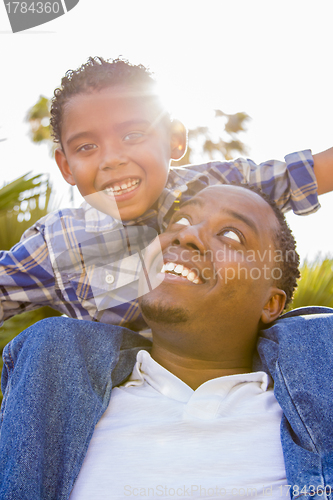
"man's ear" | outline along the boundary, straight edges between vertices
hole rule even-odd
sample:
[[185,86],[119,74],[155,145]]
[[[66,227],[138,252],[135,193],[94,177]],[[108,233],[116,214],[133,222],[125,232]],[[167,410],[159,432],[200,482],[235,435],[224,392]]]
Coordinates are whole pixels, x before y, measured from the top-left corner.
[[76,183],[73,176],[69,166],[65,155],[62,149],[58,147],[55,151],[55,159],[58,166],[61,172],[63,177],[66,181],[68,183],[73,186],[77,184]]
[[271,323],[277,318],[278,318],[284,309],[286,298],[286,293],[282,290],[275,287],[271,289],[271,294],[269,299],[265,305],[262,311],[261,318],[262,323],[267,324]]
[[178,120],[172,120],[171,124],[170,135],[170,139],[171,159],[178,160],[182,158],[186,151],[187,147],[187,131],[184,125]]

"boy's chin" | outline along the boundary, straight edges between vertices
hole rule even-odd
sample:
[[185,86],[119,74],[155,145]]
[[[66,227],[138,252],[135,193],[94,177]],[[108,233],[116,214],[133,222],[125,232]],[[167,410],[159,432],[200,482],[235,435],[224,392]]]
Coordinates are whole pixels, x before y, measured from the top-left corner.
[[90,206],[95,208],[99,211],[111,216],[115,219],[122,221],[122,220],[115,198],[109,195],[107,195],[102,191],[83,196],[85,200]]

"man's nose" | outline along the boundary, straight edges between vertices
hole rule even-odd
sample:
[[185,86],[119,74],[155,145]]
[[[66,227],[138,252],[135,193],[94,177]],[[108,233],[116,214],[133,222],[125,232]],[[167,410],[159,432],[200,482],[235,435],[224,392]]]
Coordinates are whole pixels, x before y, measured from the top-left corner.
[[100,162],[99,168],[102,170],[112,169],[113,170],[118,168],[126,164],[128,160],[121,146],[117,145],[112,145],[112,144],[104,148]]
[[204,234],[204,229],[201,224],[187,226],[180,230],[177,235],[174,239],[173,244],[180,245],[184,247],[193,249],[200,252],[201,254],[205,254],[206,248]]

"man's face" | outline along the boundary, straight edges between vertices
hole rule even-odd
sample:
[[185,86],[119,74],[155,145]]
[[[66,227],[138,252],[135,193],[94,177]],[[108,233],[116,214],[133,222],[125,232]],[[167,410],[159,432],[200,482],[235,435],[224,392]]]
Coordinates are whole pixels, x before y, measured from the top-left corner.
[[187,337],[191,339],[191,347],[202,353],[202,344],[213,346],[209,351],[212,355],[225,345],[226,335],[236,348],[252,349],[255,344],[260,321],[263,317],[263,311],[275,290],[274,281],[279,275],[279,266],[274,260],[273,232],[278,229],[278,222],[272,209],[259,195],[240,187],[232,186],[220,186],[207,188],[181,207],[174,215],[167,230],[160,238],[163,255],[165,276],[163,283],[141,299],[141,310],[154,332],[154,326],[164,324],[170,333],[170,342],[175,345]]
[[159,111],[150,98],[135,95],[134,91],[125,87],[115,86],[102,90],[73,96],[65,106],[61,137],[63,149],[56,152],[56,161],[66,181],[73,185],[77,185],[82,196],[86,197],[87,201],[103,212],[116,216],[120,214],[122,220],[134,219],[141,215],[156,202],[166,184],[172,148],[176,150],[171,131],[161,119]]

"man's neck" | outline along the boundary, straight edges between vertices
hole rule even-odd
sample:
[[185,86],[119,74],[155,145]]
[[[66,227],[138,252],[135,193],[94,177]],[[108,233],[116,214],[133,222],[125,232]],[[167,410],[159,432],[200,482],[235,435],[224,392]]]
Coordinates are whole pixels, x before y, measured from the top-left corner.
[[215,360],[211,360],[197,359],[177,353],[171,351],[162,346],[158,342],[154,342],[151,353],[152,358],[163,367],[179,378],[194,390],[207,381],[215,378],[242,373],[247,373],[252,371],[250,362],[244,359],[234,360],[227,356],[223,359]]

